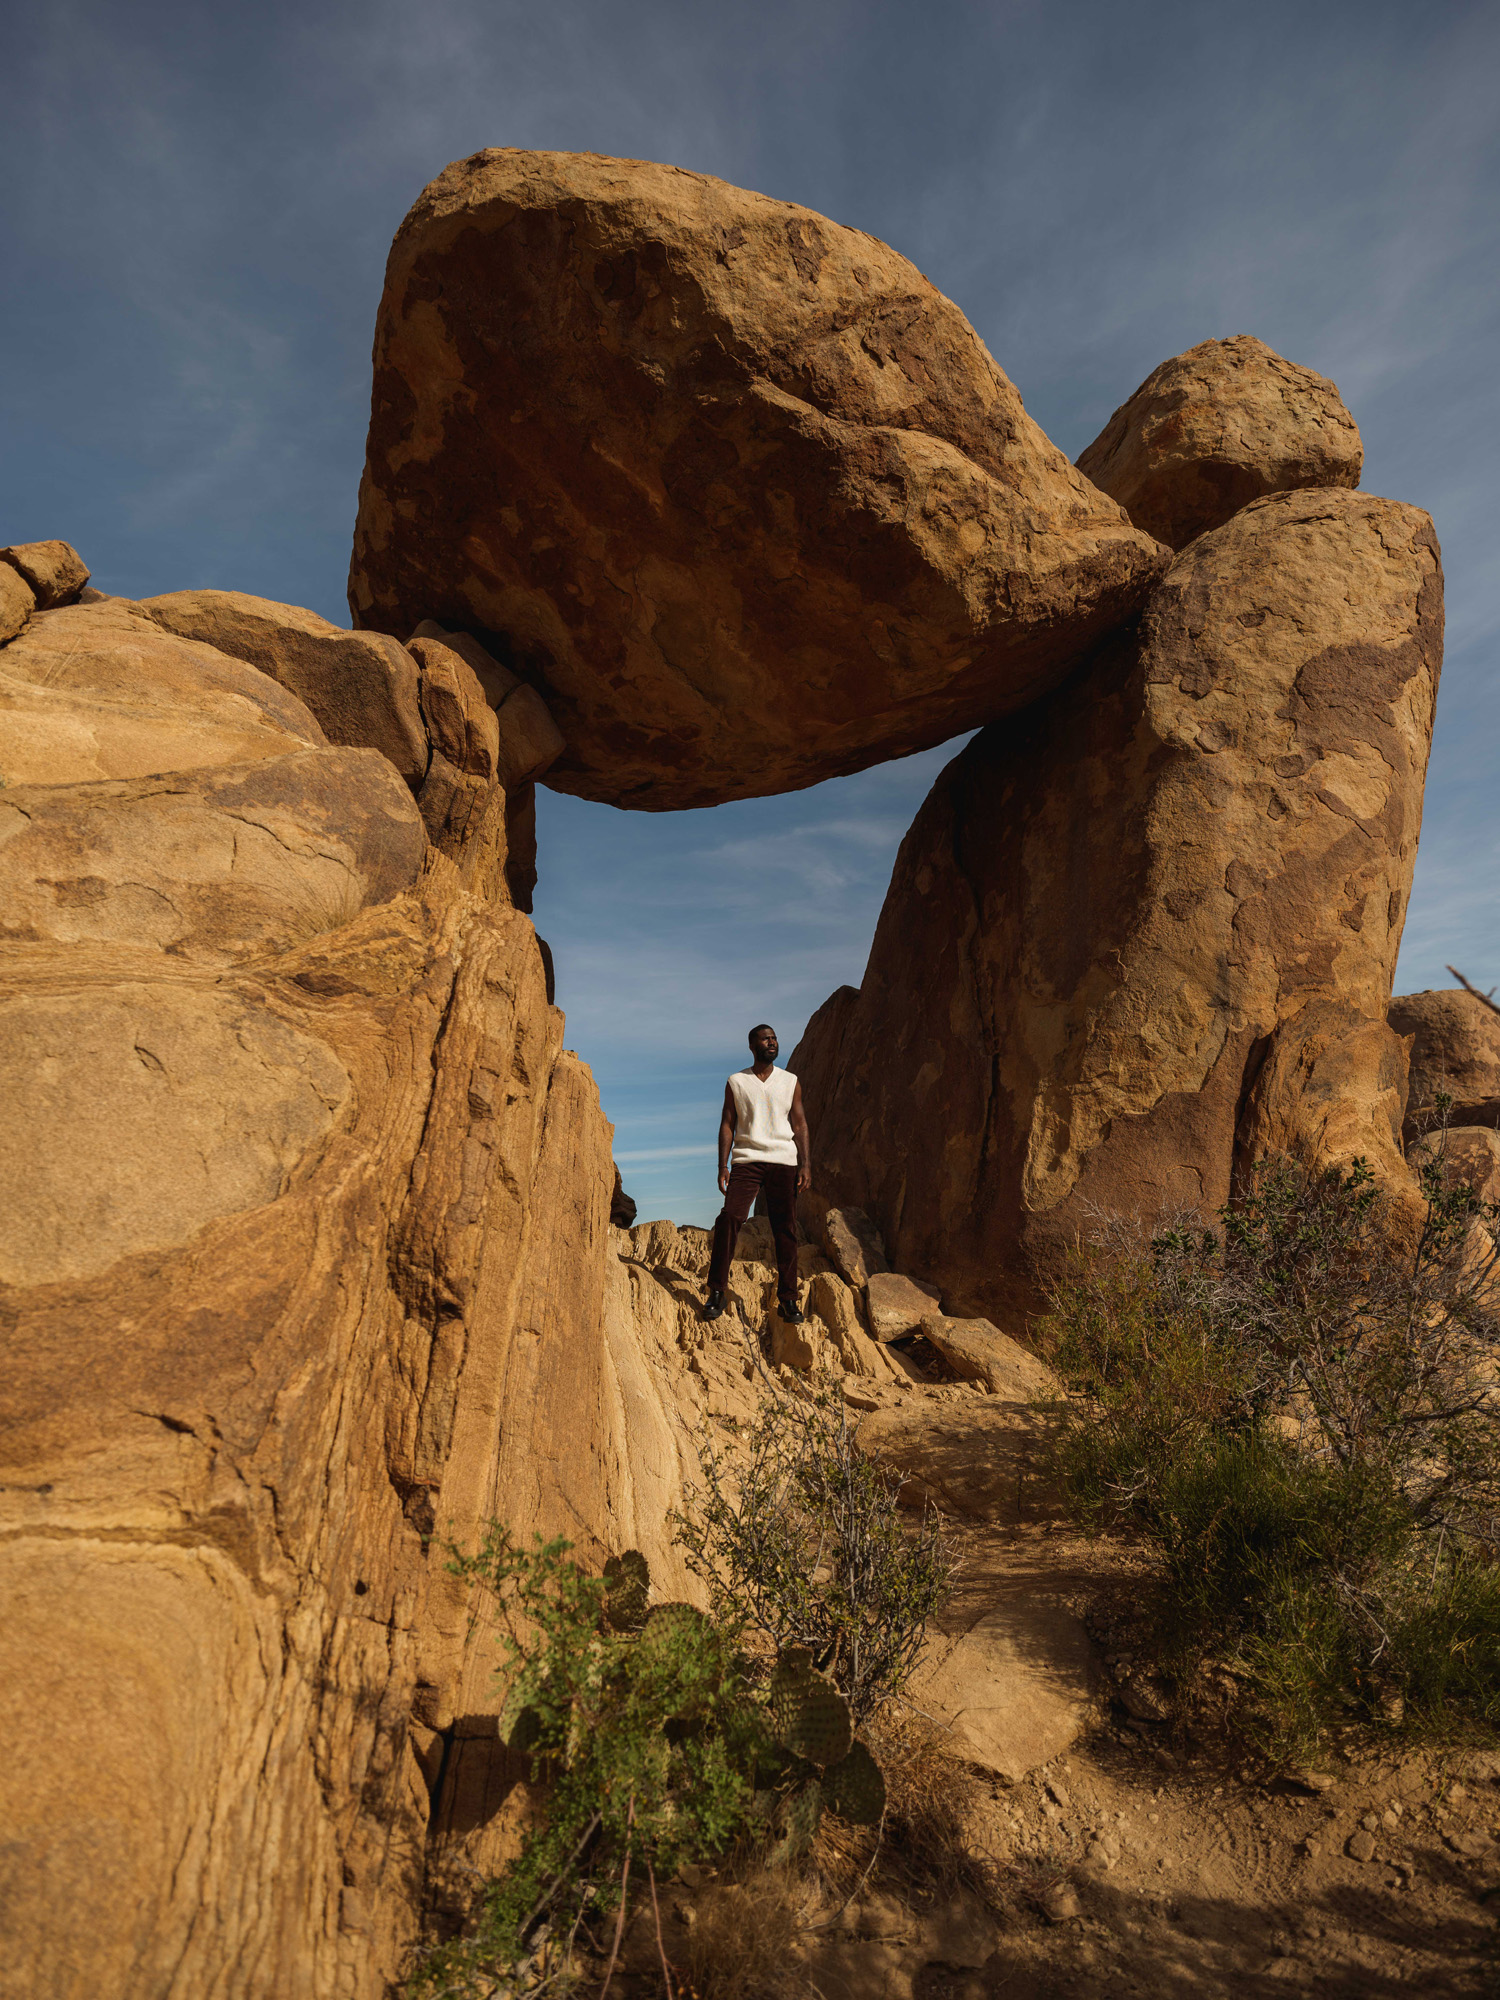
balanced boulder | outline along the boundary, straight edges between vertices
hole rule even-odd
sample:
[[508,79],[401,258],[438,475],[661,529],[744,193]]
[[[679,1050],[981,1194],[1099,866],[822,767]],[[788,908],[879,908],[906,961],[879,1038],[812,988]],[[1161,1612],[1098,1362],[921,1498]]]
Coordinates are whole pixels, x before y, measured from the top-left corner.
[[1160,365],[1121,407],[1076,463],[1092,482],[1121,503],[1137,526],[1178,550],[1262,495],[1295,488],[1358,486],[1362,462],[1361,437],[1333,382],[1282,357],[1255,337],[1241,335],[1202,343]]
[[[869,1210],[895,1263],[940,1282],[948,1311],[1006,1318],[1036,1299],[1032,1273],[1102,1210],[1153,1216],[1214,1211],[1229,1197],[1243,1099],[1284,1025],[1315,1003],[1338,1002],[1348,1021],[1382,1028],[1414,863],[1441,645],[1441,569],[1429,518],[1414,508],[1344,491],[1286,493],[1255,502],[1180,554],[1152,599],[1140,633],[1109,645],[1088,672],[1027,714],[984,730],[941,775],[901,848],[862,986],[832,996],[791,1058],[807,1099],[818,1184],[831,1201]],[[1370,1091],[1370,1119],[1400,1114],[1394,1077]]]
[[371,424],[349,585],[355,624],[405,637],[427,617],[472,633],[543,696],[568,745],[546,778],[555,788],[617,804],[664,810],[789,790],[915,750],[1022,706],[1061,682],[1099,637],[1137,609],[1166,556],[1049,443],[959,310],[885,244],[802,209],[674,168],[591,156],[500,149],[453,164],[423,192],[394,240],[376,332]]

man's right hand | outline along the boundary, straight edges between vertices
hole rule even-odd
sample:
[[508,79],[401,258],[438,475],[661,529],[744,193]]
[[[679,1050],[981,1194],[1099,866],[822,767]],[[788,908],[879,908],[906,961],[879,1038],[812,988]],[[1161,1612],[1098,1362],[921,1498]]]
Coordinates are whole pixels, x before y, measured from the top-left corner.
[[720,1169],[718,1176],[718,1186],[721,1193],[727,1194],[730,1176],[730,1170],[727,1166]]

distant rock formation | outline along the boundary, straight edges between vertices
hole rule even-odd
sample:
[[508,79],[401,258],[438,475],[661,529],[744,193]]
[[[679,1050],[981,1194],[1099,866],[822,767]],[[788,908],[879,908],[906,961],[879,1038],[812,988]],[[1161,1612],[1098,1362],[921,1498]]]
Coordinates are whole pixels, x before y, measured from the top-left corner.
[[654,810],[791,790],[915,750],[1023,706],[1064,679],[1095,641],[1138,607],[1166,557],[1046,439],[959,310],[883,243],[802,209],[674,168],[581,155],[491,150],[450,166],[416,201],[393,245],[376,333],[372,417],[349,588],[355,624],[405,637],[422,616],[475,632],[544,695],[568,742],[546,782],[586,797]]
[[1309,488],[1356,488],[1362,465],[1361,437],[1334,384],[1311,370],[1291,363],[1251,335],[1204,342],[1160,365],[1121,407],[1077,462],[1079,470],[1124,507],[1135,525],[1176,549],[1223,523],[1251,501],[1273,492]]
[[[1329,489],[1262,498],[1180,554],[1150,602],[1139,633],[1112,641],[1087,672],[1021,717],[989,727],[942,774],[902,846],[862,986],[831,997],[793,1054],[815,1136],[815,1177],[828,1199],[870,1211],[898,1268],[933,1279],[960,1307],[1007,1323],[1034,1295],[1031,1266],[1086,1226],[1092,1210],[1211,1213],[1228,1198],[1239,1139],[1253,1144],[1255,1118],[1286,1147],[1322,1162],[1375,1146],[1398,1176],[1402,1048],[1383,1024],[1414,862],[1441,649],[1441,569],[1428,516],[1390,501]],[[1363,1033],[1371,1072],[1356,1092],[1366,1110],[1333,1119],[1301,1075],[1315,1005],[1341,1008],[1342,1033]]]

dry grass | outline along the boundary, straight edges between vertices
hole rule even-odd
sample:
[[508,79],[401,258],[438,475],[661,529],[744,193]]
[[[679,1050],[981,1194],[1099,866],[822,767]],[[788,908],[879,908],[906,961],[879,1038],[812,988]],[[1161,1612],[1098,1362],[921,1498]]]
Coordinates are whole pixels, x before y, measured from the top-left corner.
[[967,1890],[993,1902],[997,1886],[992,1862],[974,1849],[971,1830],[986,1793],[972,1767],[951,1753],[945,1733],[909,1709],[887,1702],[863,1731],[886,1779],[887,1807],[882,1829],[858,1828],[825,1816],[811,1857],[814,1868],[835,1904],[851,1893],[874,1861],[873,1875],[896,1894],[926,1902]]
[[694,1989],[706,2000],[780,2000],[810,1990],[798,1945],[814,1892],[806,1877],[780,1870],[761,1870],[745,1878],[703,1891],[696,1900],[696,1918],[686,1946],[687,1969]]

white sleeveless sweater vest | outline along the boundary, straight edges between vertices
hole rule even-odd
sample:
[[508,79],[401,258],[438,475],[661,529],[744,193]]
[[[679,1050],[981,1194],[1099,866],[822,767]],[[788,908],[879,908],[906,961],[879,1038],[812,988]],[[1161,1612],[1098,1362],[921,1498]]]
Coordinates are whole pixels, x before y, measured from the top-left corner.
[[736,1111],[733,1162],[796,1165],[798,1156],[790,1121],[790,1113],[796,1088],[796,1076],[776,1067],[763,1083],[751,1070],[734,1073],[727,1080]]

